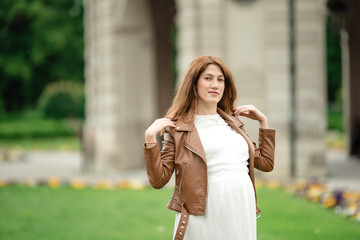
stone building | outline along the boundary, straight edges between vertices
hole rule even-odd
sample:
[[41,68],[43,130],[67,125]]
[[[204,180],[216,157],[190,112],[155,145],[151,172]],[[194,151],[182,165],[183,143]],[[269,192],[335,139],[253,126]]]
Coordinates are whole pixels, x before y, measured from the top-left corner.
[[[290,175],[290,136],[289,131],[291,104],[289,54],[289,12],[287,0],[84,0],[85,14],[86,108],[85,139],[86,170],[104,174],[135,168],[144,167],[143,151],[144,131],[157,118],[161,118],[170,105],[175,86],[181,79],[192,59],[200,55],[215,55],[223,59],[230,68],[235,78],[238,91],[238,104],[253,104],[268,116],[271,128],[277,129],[276,165],[275,170],[266,176],[287,179]],[[324,176],[325,172],[324,164],[326,120],[325,22],[327,14],[326,0],[297,0],[296,5],[296,97],[297,101],[296,170],[297,176],[302,177],[315,175]],[[258,123],[242,118],[251,137],[256,141],[258,132]],[[168,36],[177,36],[174,41]]]

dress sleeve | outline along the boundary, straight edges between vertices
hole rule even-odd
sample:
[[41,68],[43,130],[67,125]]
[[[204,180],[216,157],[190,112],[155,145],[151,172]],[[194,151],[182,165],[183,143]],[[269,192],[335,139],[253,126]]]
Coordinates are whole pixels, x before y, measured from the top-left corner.
[[174,139],[168,131],[165,131],[164,136],[163,147],[161,152],[158,144],[148,147],[144,143],[144,153],[147,172],[147,176],[152,187],[159,189],[165,186],[169,181],[174,170],[175,146]]

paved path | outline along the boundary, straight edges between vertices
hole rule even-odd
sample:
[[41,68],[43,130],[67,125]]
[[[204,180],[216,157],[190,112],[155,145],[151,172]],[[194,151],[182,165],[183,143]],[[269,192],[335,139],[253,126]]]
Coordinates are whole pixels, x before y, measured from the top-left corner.
[[345,188],[355,190],[360,190],[360,158],[348,158],[344,152],[328,151],[326,159],[327,172],[327,176],[326,180],[328,185],[331,189],[341,188]]
[[[45,180],[50,177],[55,176],[65,181],[75,179],[81,179],[89,181],[104,180],[104,179],[113,180],[125,179],[148,182],[145,169],[132,170],[111,175],[87,175],[81,172],[81,166],[82,158],[79,152],[57,152],[31,151],[24,154],[17,154],[17,160],[4,161],[0,161],[0,178],[9,181],[23,181],[29,179],[34,179]],[[338,188],[344,188],[360,190],[360,159],[347,159],[343,153],[339,152],[328,152],[326,157],[327,175],[325,181],[331,189]]]
[[66,181],[76,179],[80,179],[89,181],[104,180],[116,180],[125,179],[141,181],[146,181],[147,179],[145,169],[133,170],[116,174],[98,175],[93,174],[93,175],[84,174],[81,169],[82,155],[78,152],[63,152],[41,151],[30,151],[23,154],[16,154],[18,159],[12,159],[8,161],[4,161],[0,162],[0,178],[9,181],[25,181],[30,179],[37,180],[45,180],[51,177],[57,177],[62,180]]

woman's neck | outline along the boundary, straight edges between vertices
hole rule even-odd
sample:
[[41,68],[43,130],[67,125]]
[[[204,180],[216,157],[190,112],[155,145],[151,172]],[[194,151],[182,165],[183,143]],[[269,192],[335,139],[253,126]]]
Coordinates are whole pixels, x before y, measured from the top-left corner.
[[197,107],[197,109],[196,114],[201,115],[212,115],[217,114],[217,105],[204,105],[199,103]]

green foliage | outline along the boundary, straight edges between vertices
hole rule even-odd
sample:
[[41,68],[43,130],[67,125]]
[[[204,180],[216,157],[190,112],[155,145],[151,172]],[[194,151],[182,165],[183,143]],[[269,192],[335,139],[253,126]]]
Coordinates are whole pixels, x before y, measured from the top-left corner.
[[26,139],[30,142],[35,139],[45,139],[63,137],[75,136],[74,130],[70,127],[65,119],[60,120],[44,119],[40,111],[29,110],[22,113],[11,114],[1,115],[0,122],[0,139],[4,140],[6,139],[5,143],[11,143],[16,145],[16,140]]
[[328,114],[327,122],[328,124],[328,129],[337,130],[343,133],[344,129],[344,123],[342,119],[342,81],[342,73],[341,44],[340,29],[338,25],[333,20],[331,17],[328,17],[326,25],[326,50],[327,56],[326,55],[327,70],[327,92]]
[[326,55],[327,69],[327,85],[328,103],[334,103],[341,100],[341,96],[338,91],[341,91],[342,74],[341,49],[341,44],[340,46],[341,41],[339,29],[333,21],[331,17],[328,17],[326,28],[326,49],[327,57]]
[[336,130],[340,132],[344,132],[343,115],[343,113],[342,112],[334,111],[329,110],[327,116],[328,119],[327,120],[328,129],[332,130]]
[[52,83],[46,87],[44,91],[39,100],[39,105],[45,117],[56,119],[60,119],[67,118],[71,117],[84,118],[84,85],[81,83],[72,82],[68,81],[59,81]]
[[71,96],[70,93],[62,92],[57,92],[52,95],[50,95],[45,104],[43,110],[45,116],[57,119],[66,118],[70,114],[74,112],[75,107]]
[[83,9],[81,0],[59,0],[55,1],[47,0],[18,0],[14,1],[10,0],[0,0],[0,74],[1,78],[0,85],[0,105],[8,112],[24,110],[22,109],[35,106],[38,98],[46,85],[51,82],[61,79],[65,79],[83,82],[83,50],[84,46],[83,39]]

